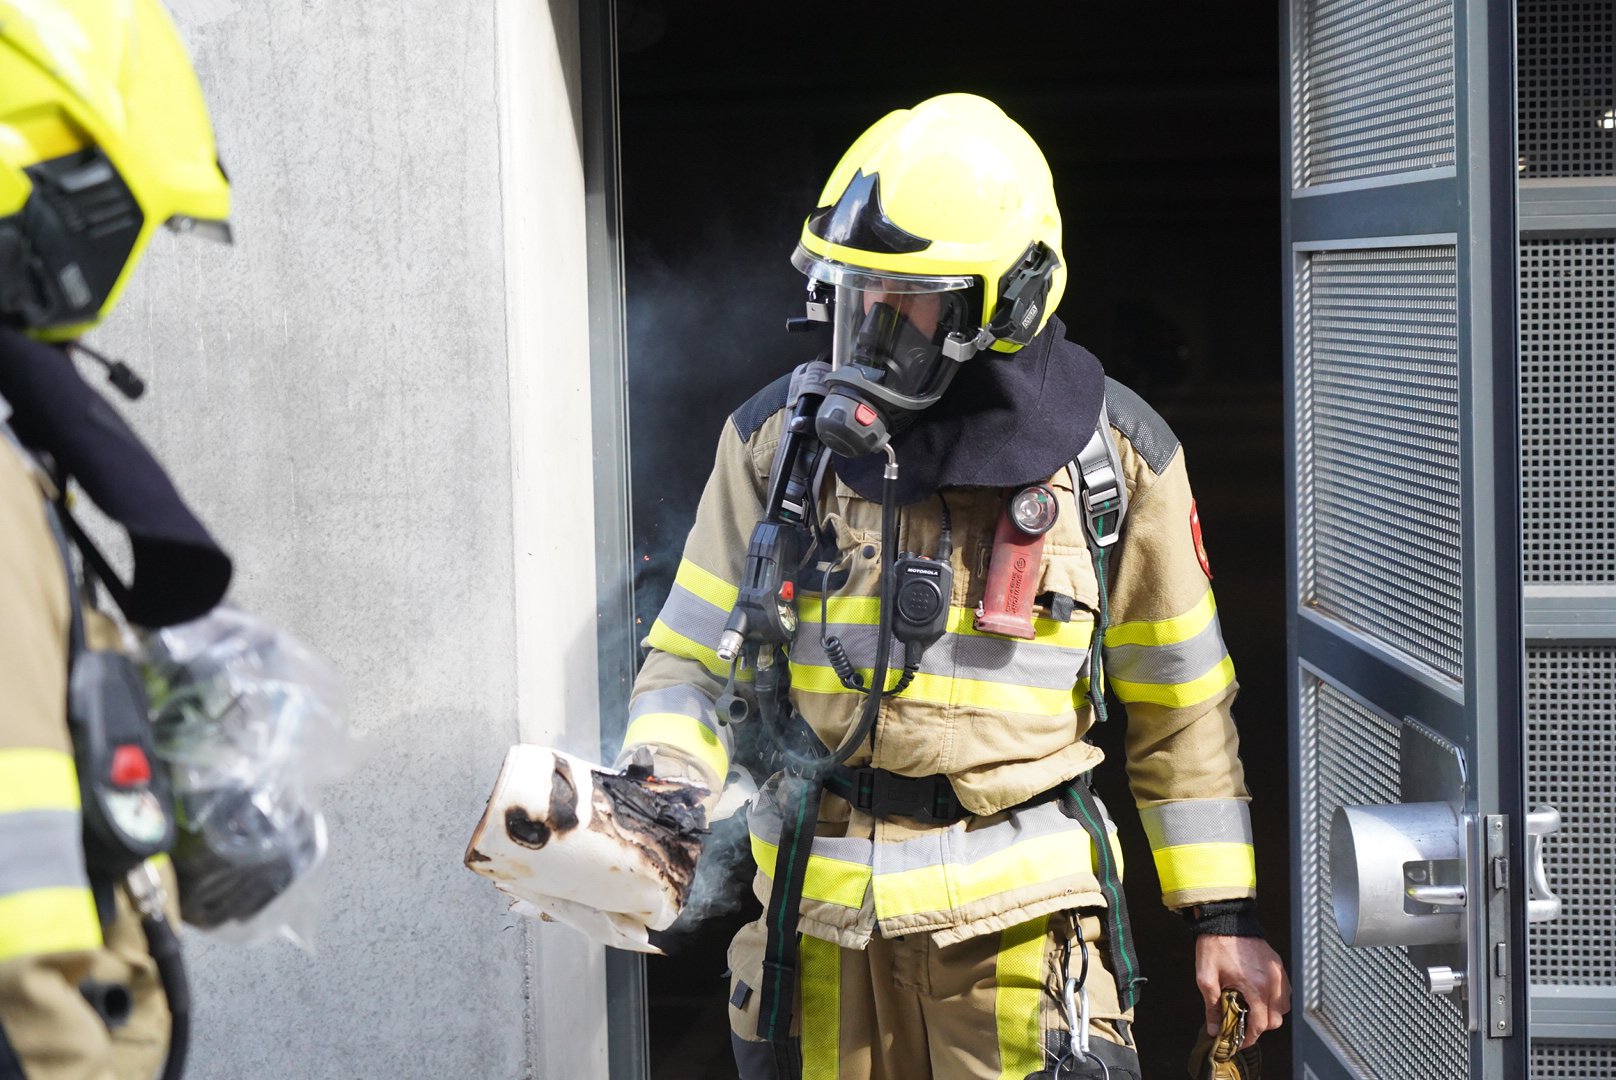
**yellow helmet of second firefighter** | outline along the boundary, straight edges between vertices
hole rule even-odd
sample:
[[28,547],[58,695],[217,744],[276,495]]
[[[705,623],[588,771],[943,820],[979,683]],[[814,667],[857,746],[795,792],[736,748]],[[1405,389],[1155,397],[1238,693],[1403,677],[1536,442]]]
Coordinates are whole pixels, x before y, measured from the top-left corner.
[[186,51],[169,16],[157,0],[0,0],[0,322],[52,341],[72,337],[94,326],[111,311],[157,227],[163,226],[227,240],[230,190],[218,160],[204,98]]
[[813,280],[836,284],[857,279],[915,290],[946,289],[963,278],[973,281],[976,345],[1011,353],[1027,343],[1047,322],[1064,291],[1066,272],[1061,253],[1061,223],[1048,164],[1032,137],[994,103],[977,95],[953,93],[927,99],[911,109],[890,112],[857,139],[834,169],[814,211],[805,221],[793,263]]

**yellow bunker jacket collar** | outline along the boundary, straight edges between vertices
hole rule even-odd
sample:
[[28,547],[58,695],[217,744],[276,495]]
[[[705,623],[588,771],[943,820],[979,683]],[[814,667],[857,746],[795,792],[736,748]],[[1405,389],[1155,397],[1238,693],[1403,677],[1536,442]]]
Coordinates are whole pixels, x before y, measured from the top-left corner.
[[[1040,554],[1033,640],[979,632],[973,624],[1005,490],[984,486],[946,489],[952,522],[954,582],[946,633],[924,652],[910,686],[882,703],[871,745],[850,760],[911,777],[943,775],[971,816],[947,825],[869,816],[829,793],[822,799],[800,910],[804,933],[859,948],[876,932],[889,936],[925,931],[945,945],[1059,910],[1104,905],[1089,837],[1054,801],[1023,807],[1028,800],[1092,769],[1103,755],[1082,737],[1094,720],[1088,697],[1088,657],[1100,592],[1065,463],[1042,478],[1055,492],[1060,511]],[[1236,689],[1200,547],[1182,450],[1166,424],[1130,391],[1110,384],[1111,427],[1131,507],[1109,562],[1110,624],[1102,643],[1108,687],[1127,708],[1127,772],[1153,851],[1164,902],[1173,907],[1255,895],[1247,797],[1230,709]],[[625,743],[674,746],[702,763],[716,786],[728,776],[736,739],[712,707],[729,674],[715,648],[733,602],[783,424],[784,383],[773,401],[753,399],[727,425],[670,595],[645,642],[651,650],[636,682]],[[838,745],[861,708],[863,694],[845,689],[828,660],[825,642],[836,636],[868,679],[875,648],[881,508],[833,475],[817,491],[818,525],[835,540],[822,567],[808,569],[796,582],[800,630],[789,651],[792,705],[827,746]],[[779,852],[778,814],[767,786],[754,805],[750,830],[758,893],[767,898]],[[936,553],[942,505],[933,497],[906,508],[900,539],[903,550]]]

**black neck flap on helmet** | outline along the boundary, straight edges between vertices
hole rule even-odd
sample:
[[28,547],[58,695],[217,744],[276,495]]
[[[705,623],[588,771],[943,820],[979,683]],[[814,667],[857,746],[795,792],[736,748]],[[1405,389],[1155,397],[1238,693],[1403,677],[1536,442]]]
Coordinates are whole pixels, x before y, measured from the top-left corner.
[[62,471],[76,480],[94,504],[129,532],[135,575],[128,585],[103,572],[104,583],[129,621],[153,629],[197,618],[211,609],[224,597],[232,575],[232,561],[186,505],[162,466],[110,405],[84,382],[63,349],[33,340],[0,325],[0,393],[14,409],[9,425],[30,450],[47,452]]
[[[1016,487],[1046,479],[1075,458],[1093,432],[1103,403],[1104,371],[1091,353],[1065,339],[1065,327],[1054,316],[1032,343],[1013,355],[987,354],[960,368],[948,393],[894,436],[891,444],[904,466],[895,494],[900,505],[912,505],[947,487]],[[851,456],[838,453],[832,463],[837,476],[863,498],[881,501],[884,454],[873,453]]]

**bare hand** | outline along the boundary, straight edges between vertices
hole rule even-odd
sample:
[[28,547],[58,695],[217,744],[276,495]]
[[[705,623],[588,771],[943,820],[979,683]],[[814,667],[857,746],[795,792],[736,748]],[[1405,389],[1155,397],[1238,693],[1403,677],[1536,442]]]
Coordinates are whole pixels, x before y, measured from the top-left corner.
[[1196,981],[1205,1001],[1208,1032],[1215,1036],[1221,1027],[1220,997],[1224,989],[1236,989],[1243,995],[1249,1009],[1243,1048],[1252,1046],[1263,1032],[1280,1027],[1290,1007],[1290,986],[1282,960],[1262,938],[1210,935],[1196,937],[1195,956]]

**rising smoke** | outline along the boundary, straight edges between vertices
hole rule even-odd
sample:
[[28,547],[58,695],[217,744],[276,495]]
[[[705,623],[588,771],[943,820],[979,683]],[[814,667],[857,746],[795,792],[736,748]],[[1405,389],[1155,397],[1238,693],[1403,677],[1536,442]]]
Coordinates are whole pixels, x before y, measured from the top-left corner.
[[787,335],[785,318],[802,314],[804,279],[788,262],[795,231],[769,230],[766,243],[717,227],[699,244],[680,250],[674,259],[647,243],[631,245],[626,273],[630,443],[636,611],[643,620],[642,633],[666,596],[708,472],[721,428],[730,413],[776,376],[813,357],[829,341],[816,335]]
[[[787,198],[747,229],[707,225],[699,243],[663,233],[631,240],[627,246],[626,278],[632,530],[636,646],[646,634],[669,592],[724,423],[730,414],[766,383],[829,346],[826,337],[786,334],[785,318],[802,314],[804,280],[788,261],[804,205],[812,201],[811,193],[786,212]],[[748,901],[753,866],[744,813],[714,824],[698,861],[696,879],[681,918],[658,938],[664,950],[679,951],[706,920],[739,912]]]

